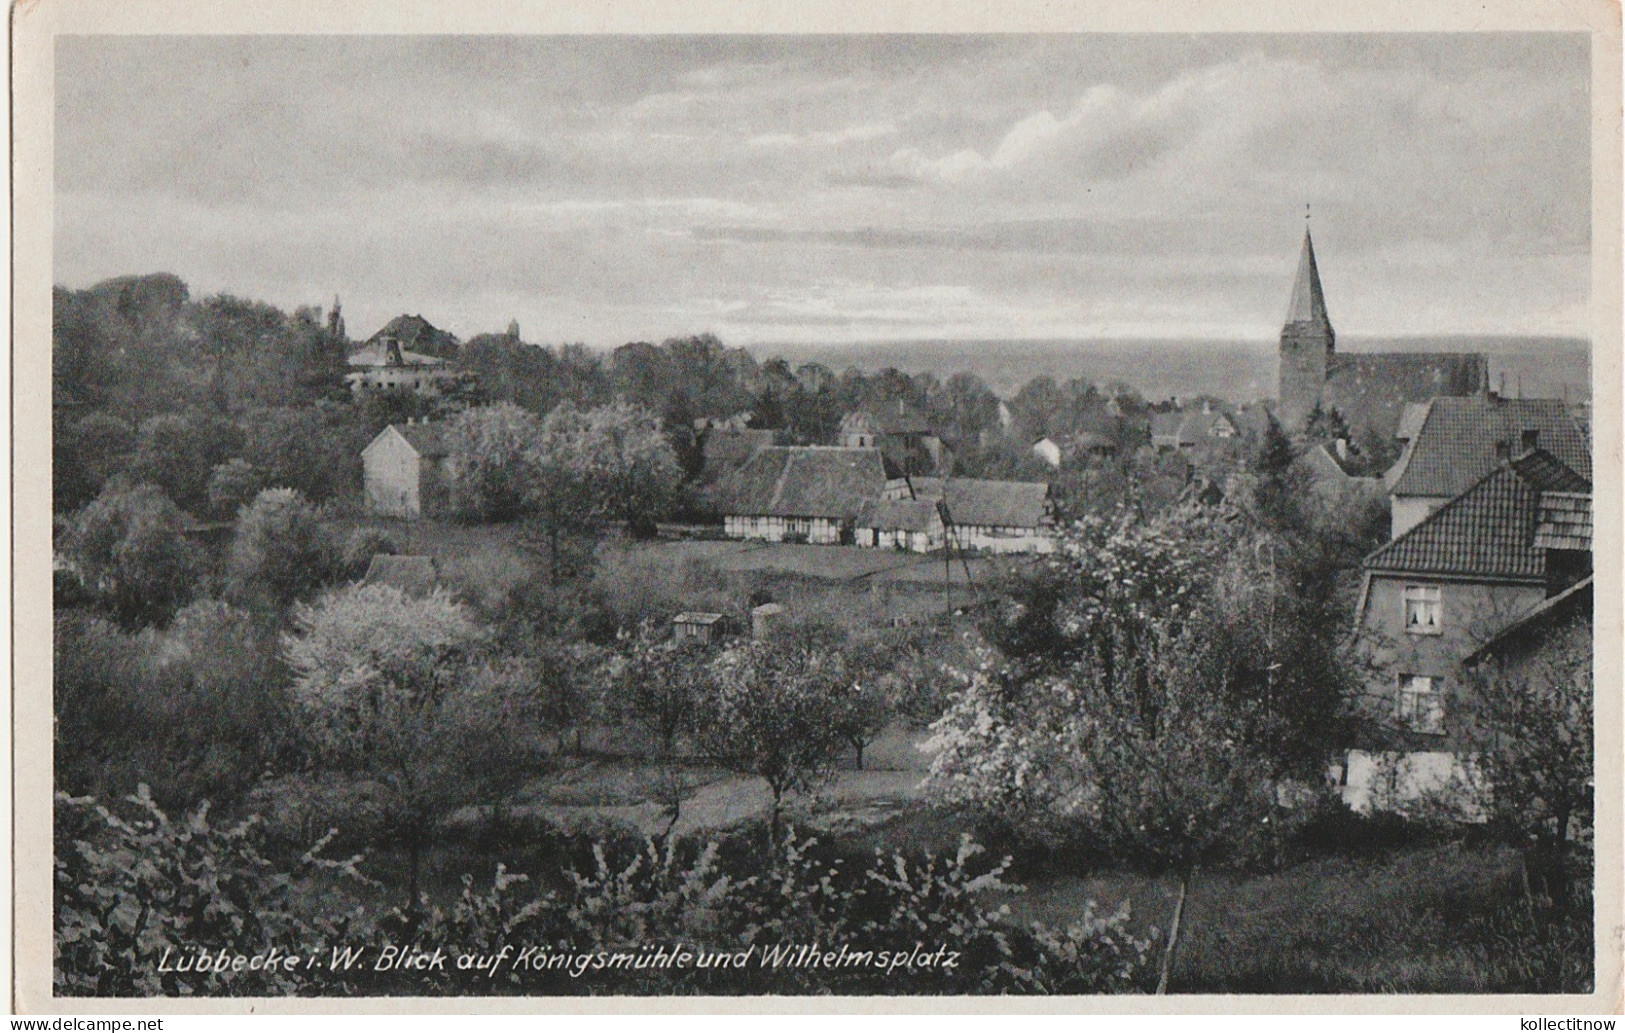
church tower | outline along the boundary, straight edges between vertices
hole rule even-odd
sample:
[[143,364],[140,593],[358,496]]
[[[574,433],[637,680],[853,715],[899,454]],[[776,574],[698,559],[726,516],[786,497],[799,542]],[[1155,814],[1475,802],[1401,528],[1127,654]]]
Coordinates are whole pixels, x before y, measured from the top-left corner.
[[1335,334],[1328,317],[1310,233],[1306,227],[1298,269],[1285,322],[1280,335],[1279,418],[1286,429],[1300,429],[1320,400],[1334,350]]

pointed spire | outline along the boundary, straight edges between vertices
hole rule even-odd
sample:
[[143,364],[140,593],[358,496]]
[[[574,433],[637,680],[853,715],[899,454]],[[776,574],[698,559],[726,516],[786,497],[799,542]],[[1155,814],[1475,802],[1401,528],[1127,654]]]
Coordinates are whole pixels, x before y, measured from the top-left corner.
[[1285,324],[1290,327],[1295,324],[1307,324],[1312,328],[1330,333],[1331,329],[1309,229],[1306,225],[1301,256]]

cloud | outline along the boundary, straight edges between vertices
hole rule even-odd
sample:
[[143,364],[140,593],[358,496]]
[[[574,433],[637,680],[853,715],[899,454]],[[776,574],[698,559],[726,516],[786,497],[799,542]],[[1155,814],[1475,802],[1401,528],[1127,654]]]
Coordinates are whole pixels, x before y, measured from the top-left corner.
[[1590,174],[1586,42],[1561,36],[1167,36],[73,39],[58,50],[56,275],[71,285],[141,269],[171,268],[202,290],[229,290],[289,306],[343,294],[357,324],[410,307],[465,333],[520,322],[603,344],[719,327],[741,334],[872,336],[901,324],[953,334],[1019,325],[1082,333],[1273,332],[1295,256],[1302,203],[1311,201],[1339,332],[1441,332],[1495,326],[1587,332]]

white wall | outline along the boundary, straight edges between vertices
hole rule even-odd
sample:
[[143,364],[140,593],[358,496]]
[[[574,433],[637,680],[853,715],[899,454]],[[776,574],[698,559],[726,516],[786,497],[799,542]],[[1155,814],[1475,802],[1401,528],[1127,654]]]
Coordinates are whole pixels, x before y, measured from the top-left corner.
[[1395,495],[1391,497],[1391,539],[1396,539],[1420,523],[1443,505],[1446,499],[1435,497]]
[[398,433],[386,431],[364,451],[364,488],[368,509],[375,514],[402,517],[415,517],[421,514],[420,481],[420,463],[418,455]]
[[1055,543],[1047,529],[999,527],[976,525],[957,525],[954,530],[953,543],[958,548],[1001,554],[1025,553],[1034,554],[1047,554],[1054,551]]
[[1375,753],[1357,750],[1349,752],[1342,778],[1341,794],[1345,804],[1360,814],[1380,810],[1411,815],[1439,815],[1477,822],[1486,820],[1482,803],[1484,788],[1481,776],[1472,764],[1455,754],[1446,752]]

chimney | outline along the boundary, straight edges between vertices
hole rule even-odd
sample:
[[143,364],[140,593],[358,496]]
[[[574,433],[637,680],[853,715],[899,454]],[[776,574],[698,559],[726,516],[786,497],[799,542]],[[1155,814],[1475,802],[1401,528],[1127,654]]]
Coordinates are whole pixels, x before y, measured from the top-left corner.
[[1532,451],[1538,448],[1539,432],[1537,429],[1524,429],[1521,434],[1521,452],[1527,452]]
[[1334,441],[1334,446],[1337,457],[1341,460],[1346,461],[1349,455],[1348,446],[1348,440],[1345,438],[1339,438]]
[[1510,442],[1504,439],[1496,441],[1495,448],[1495,453],[1497,458],[1504,461],[1510,457]]

